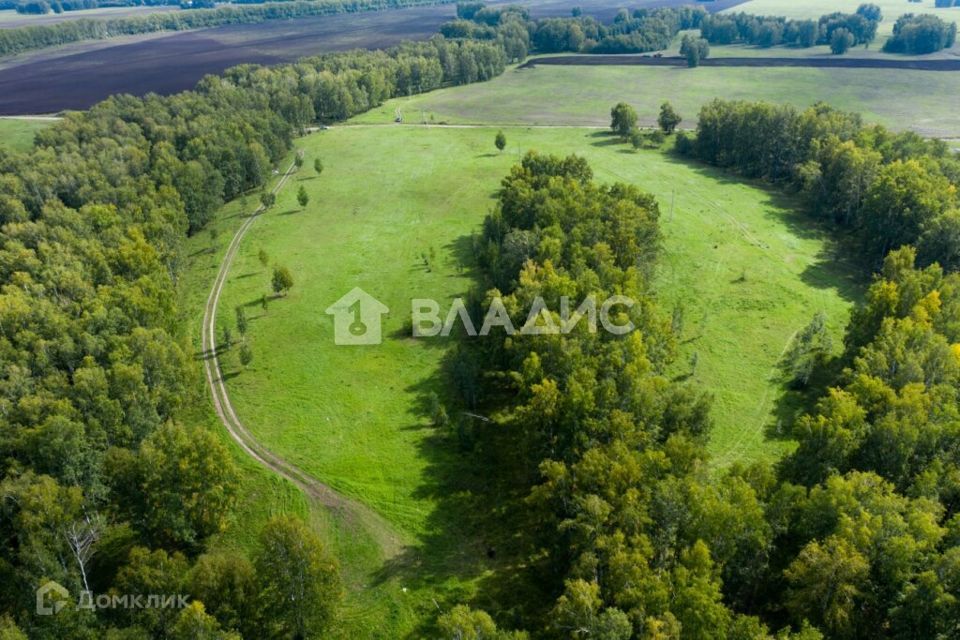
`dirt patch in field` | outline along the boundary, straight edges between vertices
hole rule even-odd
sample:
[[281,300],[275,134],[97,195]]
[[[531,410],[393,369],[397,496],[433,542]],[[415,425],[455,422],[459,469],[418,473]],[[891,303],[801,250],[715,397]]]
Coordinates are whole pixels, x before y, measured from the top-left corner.
[[[960,71],[960,59],[932,59],[928,60],[884,58],[788,58],[766,57],[730,57],[701,60],[700,67],[798,67],[821,68],[878,69],[889,69],[931,71]],[[685,58],[673,56],[667,57],[655,57],[651,55],[569,55],[532,58],[519,68],[531,68],[541,65],[574,66],[621,66],[625,65],[642,66],[665,66],[682,67],[688,65]]]

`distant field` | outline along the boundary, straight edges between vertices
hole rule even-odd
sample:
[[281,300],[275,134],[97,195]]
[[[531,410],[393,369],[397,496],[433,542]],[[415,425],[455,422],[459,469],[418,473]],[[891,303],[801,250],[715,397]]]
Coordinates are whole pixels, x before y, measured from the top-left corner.
[[32,146],[35,133],[51,124],[51,120],[41,120],[0,118],[0,149],[4,149],[16,151],[22,151],[28,149]]
[[700,106],[715,98],[761,100],[790,103],[802,108],[823,100],[838,108],[861,112],[866,119],[898,130],[909,129],[928,136],[960,137],[960,112],[955,108],[960,89],[960,73],[870,69],[759,68],[701,68],[697,69],[615,66],[605,67],[541,67],[530,69],[513,69],[489,82],[393,101],[360,117],[364,122],[390,122],[398,105],[409,121],[419,122],[422,116],[435,122],[470,123],[609,125],[609,108],[621,99],[636,106],[644,123],[653,124],[662,101],[670,100],[685,118],[684,126],[693,127]]
[[[838,11],[854,12],[863,0],[749,0],[730,10],[762,15],[774,15],[792,18],[817,18],[822,15]],[[883,20],[878,29],[878,35],[886,36],[892,33],[893,25],[898,17],[905,13],[932,13],[948,21],[960,21],[960,8],[937,9],[933,0],[923,0],[919,2],[909,2],[905,0],[870,0],[871,3],[880,6],[883,14]]]
[[13,10],[6,10],[0,11],[0,29],[28,26],[52,24],[79,19],[112,19],[147,15],[182,10],[177,6],[134,6],[132,7],[117,7],[101,8],[39,15],[27,14],[20,14]]
[[[150,92],[165,94],[192,88],[205,74],[218,73],[231,66],[243,63],[272,64],[291,61],[310,55],[356,48],[385,48],[405,40],[428,38],[455,15],[455,6],[449,4],[384,11],[272,21],[250,25],[231,25],[209,29],[168,34],[154,34],[107,41],[94,41],[66,46],[61,50],[43,50],[11,59],[0,59],[0,115],[53,113],[66,109],[84,109],[115,93],[144,94]],[[536,17],[568,15],[572,7],[582,5],[585,13],[609,22],[623,4],[620,0],[519,0]],[[629,3],[631,7],[686,4],[686,0],[641,0]],[[715,10],[736,5],[741,0],[721,0],[709,4]]]

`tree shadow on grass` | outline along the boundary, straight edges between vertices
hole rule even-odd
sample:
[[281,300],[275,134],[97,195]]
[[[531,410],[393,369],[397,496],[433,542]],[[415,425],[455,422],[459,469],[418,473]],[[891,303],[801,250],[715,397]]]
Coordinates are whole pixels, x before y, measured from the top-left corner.
[[748,185],[764,194],[763,209],[764,217],[784,225],[792,235],[802,240],[816,240],[822,242],[822,247],[813,261],[805,267],[800,277],[805,284],[816,289],[834,289],[840,297],[848,302],[859,302],[870,280],[870,270],[857,261],[858,252],[853,248],[850,234],[830,223],[817,219],[807,212],[804,201],[796,194],[786,193],[777,187],[761,180],[745,178],[733,173],[683,157],[676,153],[668,153],[663,156],[668,163],[682,166],[715,183],[734,186]]
[[[425,346],[445,349],[447,353],[439,365],[419,382],[404,390],[417,398],[413,410],[418,420],[403,429],[421,432],[423,436],[417,443],[418,458],[426,464],[419,484],[412,496],[435,505],[418,540],[381,566],[374,576],[376,585],[393,580],[407,587],[426,590],[434,597],[436,616],[462,603],[495,612],[510,612],[519,601],[540,602],[524,594],[531,584],[515,570],[530,553],[518,547],[518,532],[526,529],[525,515],[517,496],[509,494],[511,484],[490,470],[497,468],[490,452],[483,450],[490,437],[478,437],[481,431],[501,428],[485,413],[490,409],[482,404],[466,406],[454,385],[460,363],[458,356],[463,340],[459,325],[451,337],[420,338]],[[444,247],[464,266],[464,274],[475,275],[471,236],[463,236]],[[434,637],[436,633],[434,615],[427,615],[408,638]],[[390,338],[410,339],[410,333],[404,327],[390,334]],[[446,410],[447,420],[436,421],[437,403]],[[508,613],[499,621],[513,627]],[[447,314],[448,306],[441,302],[441,319]],[[469,298],[468,292],[449,296]],[[474,596],[470,583],[478,587]]]

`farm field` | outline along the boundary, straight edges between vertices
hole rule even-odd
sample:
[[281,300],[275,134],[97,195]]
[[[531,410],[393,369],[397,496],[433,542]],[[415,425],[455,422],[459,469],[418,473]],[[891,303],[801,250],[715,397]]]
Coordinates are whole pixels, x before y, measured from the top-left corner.
[[35,133],[51,124],[51,120],[14,118],[0,118],[0,149],[16,151],[23,151],[32,146]]
[[[661,102],[670,100],[685,118],[684,127],[693,127],[699,107],[715,98],[787,102],[802,108],[823,100],[838,108],[862,113],[866,121],[881,123],[897,130],[909,129],[931,137],[957,137],[960,133],[960,114],[952,107],[960,90],[960,73],[877,69],[757,68],[701,68],[616,66],[542,66],[530,69],[511,69],[493,81],[391,101],[361,116],[360,121],[374,123],[391,122],[398,106],[410,121],[419,122],[422,116],[433,122],[548,125],[569,124],[588,126],[609,126],[609,107],[622,100],[635,106],[643,124],[653,125]],[[909,102],[896,96],[911,95]]]
[[[10,60],[0,59],[0,115],[52,113],[67,109],[84,109],[115,93],[145,94],[151,92],[167,94],[192,88],[204,75],[217,73],[241,63],[275,64],[322,53],[360,48],[386,48],[404,40],[429,38],[441,25],[455,16],[455,5],[447,4],[384,11],[272,21],[259,24],[225,26],[209,29],[168,34],[153,34],[106,41],[94,41],[70,45],[60,50],[42,50]],[[568,15],[575,3],[570,0],[527,0],[517,3],[528,7],[535,17]],[[584,4],[585,13],[609,21],[621,5],[617,0],[600,0]],[[666,6],[683,3],[676,0],[642,0],[630,6]],[[738,4],[739,0],[723,0],[712,3],[714,11]],[[111,73],[102,73],[107,64]]]

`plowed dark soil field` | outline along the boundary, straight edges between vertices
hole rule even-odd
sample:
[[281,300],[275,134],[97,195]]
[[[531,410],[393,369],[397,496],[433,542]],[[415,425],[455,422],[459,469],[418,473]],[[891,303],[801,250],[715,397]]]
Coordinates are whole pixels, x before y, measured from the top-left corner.
[[[218,73],[231,66],[244,63],[275,64],[325,52],[362,48],[380,48],[392,46],[404,40],[426,38],[435,33],[441,24],[455,17],[455,5],[441,5],[379,12],[315,17],[250,25],[234,25],[113,44],[98,42],[72,46],[60,52],[43,52],[0,68],[0,115],[46,114],[68,109],[84,109],[115,93],[141,95],[151,92],[167,94],[192,88],[205,74]],[[537,17],[568,15],[573,6],[582,5],[585,13],[609,21],[623,4],[622,0],[598,0],[587,2],[576,0],[518,0]],[[647,0],[629,3],[631,7],[687,5],[688,0]],[[718,0],[707,4],[712,12],[740,4],[744,0]]]

